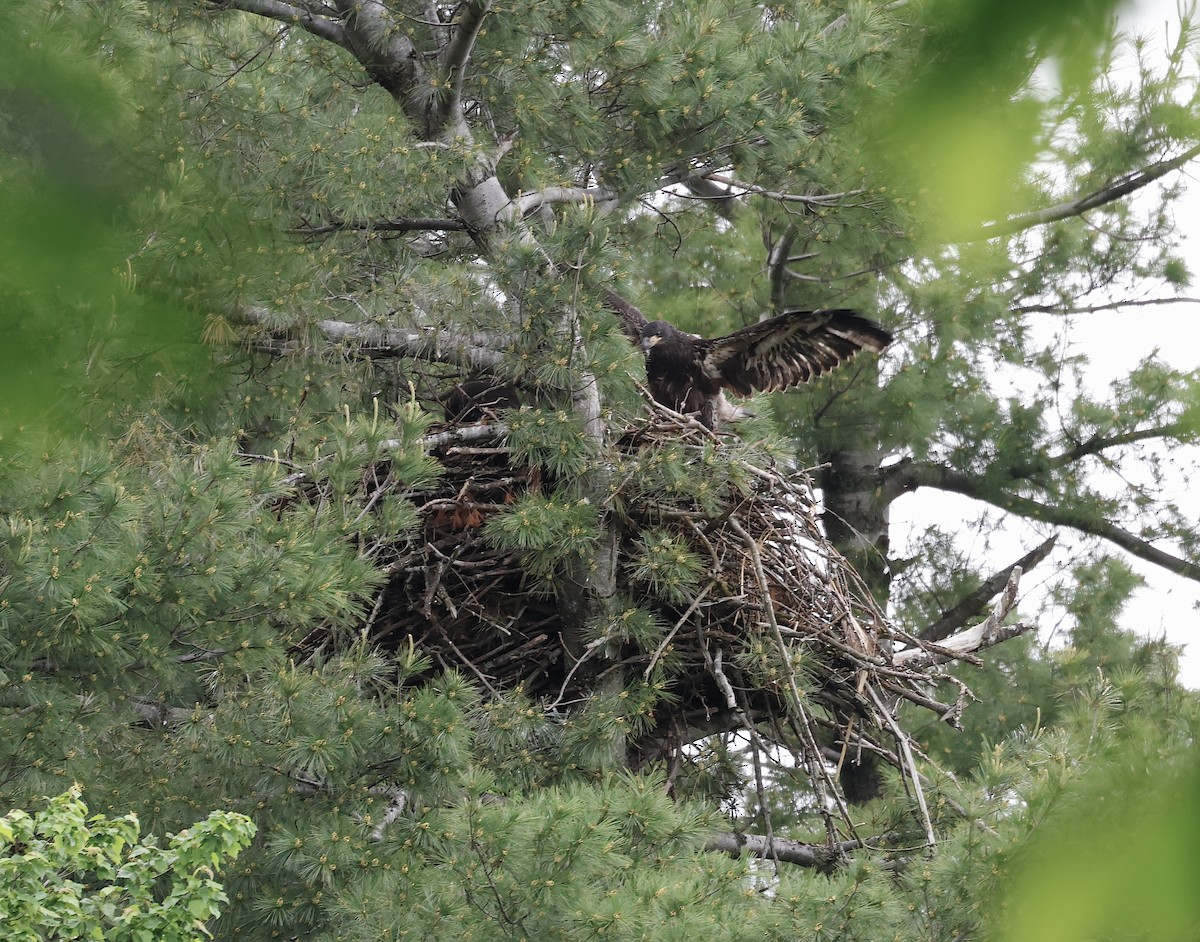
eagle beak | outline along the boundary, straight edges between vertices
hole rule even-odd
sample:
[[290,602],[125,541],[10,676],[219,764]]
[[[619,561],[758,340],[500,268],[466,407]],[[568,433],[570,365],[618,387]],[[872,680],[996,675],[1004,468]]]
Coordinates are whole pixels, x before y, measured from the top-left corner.
[[660,335],[655,334],[642,337],[641,345],[643,352],[647,353],[662,339]]

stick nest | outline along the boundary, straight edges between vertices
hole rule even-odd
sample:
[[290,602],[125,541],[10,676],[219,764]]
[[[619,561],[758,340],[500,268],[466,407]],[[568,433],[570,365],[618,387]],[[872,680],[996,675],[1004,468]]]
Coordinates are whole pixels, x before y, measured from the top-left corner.
[[[425,440],[445,471],[435,488],[405,494],[420,511],[421,529],[392,546],[388,583],[372,614],[367,634],[385,650],[413,643],[440,667],[458,669],[492,693],[518,688],[548,709],[563,710],[606,688],[638,678],[663,685],[671,697],[654,708],[654,724],[631,745],[633,761],[665,760],[675,768],[690,744],[707,735],[732,733],[785,767],[809,776],[832,841],[848,823],[838,771],[859,762],[867,752],[898,769],[921,809],[927,836],[932,839],[911,740],[896,718],[905,701],[956,725],[968,691],[961,688],[956,703],[938,703],[931,694],[946,677],[931,666],[946,654],[891,625],[856,574],[821,533],[809,476],[746,445],[734,433],[715,436],[694,421],[651,405],[649,414],[612,443],[611,462],[603,469],[610,497],[599,514],[616,565],[607,591],[592,568],[583,590],[569,573],[555,591],[529,569],[522,553],[498,547],[486,524],[528,494],[550,492],[551,472],[516,461],[503,421],[445,427]],[[689,556],[694,576],[684,585],[656,582],[642,536],[649,529]],[[609,615],[599,621],[576,626],[563,596],[600,592]],[[670,488],[670,464],[681,461],[712,470],[708,492]],[[639,613],[641,633],[626,630],[633,613]],[[323,646],[333,640],[310,637],[305,647]],[[931,656],[911,658],[917,648]]]

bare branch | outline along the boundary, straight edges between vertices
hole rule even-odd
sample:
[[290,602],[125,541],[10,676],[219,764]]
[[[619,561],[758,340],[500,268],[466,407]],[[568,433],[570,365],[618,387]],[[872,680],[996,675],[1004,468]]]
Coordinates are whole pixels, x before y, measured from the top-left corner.
[[295,25],[316,36],[331,42],[353,52],[343,26],[331,19],[315,14],[301,5],[275,0],[210,0],[213,6],[224,9],[234,9],[268,18],[290,25]]
[[1120,300],[1107,303],[1075,307],[1067,307],[1051,304],[1038,304],[1024,305],[1013,308],[1014,313],[1047,313],[1071,315],[1120,310],[1127,307],[1155,306],[1184,303],[1189,304],[1200,304],[1200,297],[1178,296],[1180,297]]
[[685,194],[678,194],[692,199],[703,200],[721,216],[726,219],[732,220],[735,215],[736,201],[740,195],[702,176],[693,174],[679,181],[680,185],[687,187],[689,192]]
[[982,226],[973,234],[965,236],[957,241],[979,241],[1012,234],[1042,225],[1081,215],[1091,210],[1118,200],[1144,187],[1186,164],[1200,155],[1200,145],[1195,145],[1174,158],[1155,163],[1126,175],[1101,188],[1083,196],[1039,210],[1010,217],[1004,220]]
[[614,203],[617,199],[617,193],[606,188],[590,187],[569,187],[551,186],[520,197],[517,202],[520,213],[523,216],[545,204],[556,203],[582,203],[601,204]]
[[762,196],[775,201],[787,203],[798,203],[812,207],[826,207],[838,204],[849,197],[863,195],[869,192],[866,188],[830,194],[804,195],[768,189],[755,184],[743,182],[719,173],[708,173],[703,175],[703,179],[749,193]]
[[992,612],[983,622],[950,637],[935,647],[927,646],[910,648],[894,654],[894,665],[899,668],[920,669],[931,665],[956,659],[1002,642],[1032,629],[1033,625],[1021,623],[1005,626],[1003,623],[1015,604],[1022,569],[1018,566],[1014,566],[1005,587]]
[[790,259],[790,251],[798,231],[795,226],[789,225],[779,237],[773,241],[768,250],[767,266],[771,288],[771,299],[772,309],[778,312],[784,310],[785,276],[790,273],[787,264]]
[[1029,519],[1066,527],[1109,541],[1137,557],[1192,580],[1200,581],[1200,565],[1165,552],[1147,541],[1097,515],[1075,507],[1047,504],[988,486],[974,476],[930,462],[920,462],[906,459],[884,469],[884,490],[894,497],[923,486],[963,494],[1001,509]]
[[960,600],[920,633],[920,639],[936,642],[948,637],[982,611],[987,602],[1002,590],[1016,571],[1027,572],[1047,557],[1057,541],[1057,536],[1052,536],[1013,564],[992,575],[978,588]]
[[846,840],[832,845],[824,843],[811,843],[775,837],[771,838],[762,835],[735,833],[723,833],[710,838],[705,845],[706,850],[721,852],[734,856],[750,853],[761,858],[829,871],[835,869],[848,852],[868,846],[866,840]]
[[[470,369],[493,370],[502,364],[504,342],[498,335],[481,332],[461,332],[435,327],[391,327],[331,320],[322,320],[315,323],[316,328],[331,341],[352,343],[365,355],[379,357],[409,356],[427,361],[453,363]],[[261,308],[248,307],[240,311],[245,318],[256,323],[270,323],[269,315]]]
[[374,355],[395,356],[406,355],[436,362],[454,363],[474,369],[494,369],[502,364],[501,346],[492,335],[476,332],[467,334],[436,327],[386,328],[324,319],[315,325],[331,340],[352,342]]
[[424,85],[424,70],[414,45],[403,28],[395,22],[393,14],[382,0],[335,0],[335,4],[345,23],[347,46],[374,81],[391,94],[417,126],[424,126],[428,117],[416,91]]
[[444,134],[448,129],[450,136],[468,138],[472,137],[466,126],[462,108],[462,92],[467,64],[485,18],[491,7],[491,0],[475,0],[462,5],[452,38],[444,50],[443,69],[451,84],[451,92],[441,108],[441,125]]

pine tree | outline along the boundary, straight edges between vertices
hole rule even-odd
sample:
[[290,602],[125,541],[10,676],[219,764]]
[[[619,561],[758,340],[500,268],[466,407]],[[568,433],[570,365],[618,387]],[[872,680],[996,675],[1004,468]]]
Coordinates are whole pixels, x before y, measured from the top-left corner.
[[[1089,464],[1135,461],[1150,441],[1191,441],[1195,378],[1148,361],[1101,402],[1077,388],[1076,366],[1030,325],[1118,301],[1113,285],[1186,285],[1169,215],[1180,167],[1195,154],[1188,30],[1161,69],[1145,58],[1130,88],[1114,85],[1108,3],[1078,13],[984,4],[954,15],[943,5],[543,2],[436,4],[175,0],[159,3],[35,3],[0,13],[5,161],[0,241],[13,264],[0,279],[5,334],[32,355],[6,359],[5,451],[0,469],[0,795],[15,803],[86,780],[92,805],[167,833],[222,805],[253,816],[260,836],[225,876],[232,904],[218,931],[231,938],[521,937],[952,938],[988,927],[1013,854],[1050,810],[1143,747],[1181,765],[1194,728],[1194,699],[1176,689],[1171,654],[1118,631],[1130,570],[1097,552],[1062,582],[1075,648],[1048,659],[1026,640],[988,653],[994,674],[961,676],[994,704],[965,710],[965,737],[936,725],[969,700],[960,680],[909,687],[891,770],[859,787],[850,811],[831,776],[881,745],[840,720],[892,713],[852,698],[874,689],[805,636],[712,588],[711,561],[730,560],[765,613],[789,590],[841,628],[863,621],[926,666],[943,657],[913,635],[951,646],[1012,579],[1008,561],[959,559],[950,534],[935,534],[904,570],[888,551],[888,507],[918,486],[965,493],[1044,527],[1073,527],[1194,578],[1194,526],[1146,485],[1106,494]],[[883,320],[899,340],[880,362],[866,359],[803,391],[753,403],[760,416],[719,438],[652,413],[635,385],[641,358],[620,328],[630,304],[711,337],[785,307],[853,306]],[[483,377],[504,413],[480,425],[439,421],[453,391]],[[786,568],[829,537],[863,582],[823,557]],[[823,534],[798,467],[819,468]],[[1013,390],[1052,384],[1063,407]],[[778,529],[745,527],[753,507]],[[897,630],[871,618],[890,602]],[[898,755],[921,744],[933,762]]]

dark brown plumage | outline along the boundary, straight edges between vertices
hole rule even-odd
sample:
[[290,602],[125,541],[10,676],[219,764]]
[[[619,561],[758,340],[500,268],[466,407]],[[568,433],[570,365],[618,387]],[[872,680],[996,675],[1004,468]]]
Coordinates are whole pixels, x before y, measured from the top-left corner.
[[723,337],[707,339],[682,332],[663,320],[642,325],[640,335],[651,393],[658,402],[683,413],[697,413],[708,428],[714,428],[722,413],[723,389],[745,397],[755,391],[778,391],[802,383],[833,369],[863,349],[880,353],[892,340],[891,334],[874,322],[846,309],[790,311],[745,327]]

